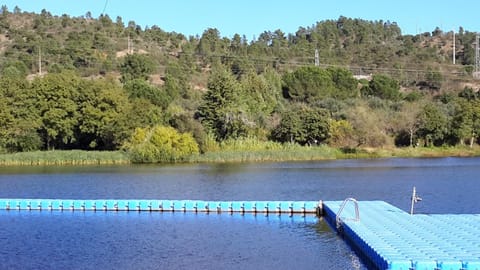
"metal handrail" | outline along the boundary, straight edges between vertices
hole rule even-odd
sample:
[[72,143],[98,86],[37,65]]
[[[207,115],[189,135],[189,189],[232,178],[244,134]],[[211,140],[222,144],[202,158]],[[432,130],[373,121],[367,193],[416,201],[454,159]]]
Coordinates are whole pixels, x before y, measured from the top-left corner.
[[342,220],[340,216],[340,215],[344,209],[347,203],[350,201],[354,203],[355,211],[355,218],[353,219],[345,219],[347,220],[351,220],[355,222],[356,222],[360,221],[360,217],[359,213],[358,202],[356,199],[352,198],[348,198],[344,200],[339,209],[336,215],[336,225],[337,229],[340,227]]

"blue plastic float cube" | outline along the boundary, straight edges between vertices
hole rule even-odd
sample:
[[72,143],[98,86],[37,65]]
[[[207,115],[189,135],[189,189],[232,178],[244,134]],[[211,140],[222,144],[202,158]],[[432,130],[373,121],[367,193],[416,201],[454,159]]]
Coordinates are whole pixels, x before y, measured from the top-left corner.
[[84,201],[80,200],[76,200],[74,201],[73,202],[73,207],[75,211],[82,211],[86,208],[84,206]]
[[220,207],[219,202],[215,201],[209,201],[208,204],[208,208],[210,212],[216,212],[220,210]]
[[54,210],[63,210],[63,205],[61,201],[59,200],[52,200],[51,203],[51,209]]
[[87,211],[91,211],[95,209],[95,201],[93,200],[87,200],[84,202],[85,210]]
[[268,203],[264,201],[260,201],[256,202],[256,211],[260,213],[264,213],[268,212]]
[[239,201],[232,202],[232,206],[231,204],[232,210],[233,212],[240,213],[244,212],[244,203]]
[[208,210],[209,212],[208,206],[209,208],[209,203],[204,201],[198,201],[197,204],[197,211],[200,212],[206,212]]
[[228,213],[233,211],[232,204],[231,202],[220,202],[219,204],[221,212],[226,212]]
[[162,210],[165,211],[173,211],[174,207],[173,202],[169,200],[162,200]]
[[304,213],[305,211],[305,202],[296,201],[292,203],[293,212],[296,213]]
[[139,210],[139,201],[135,200],[130,200],[129,199],[128,204],[129,211],[135,211]]
[[268,212],[275,213],[279,213],[281,208],[281,205],[280,207],[281,202],[275,201],[271,201],[273,202],[268,202]]
[[460,261],[450,260],[444,260],[437,262],[437,269],[442,270],[451,270],[462,269],[463,266],[461,262]]
[[106,210],[106,205],[104,200],[97,200],[96,199],[95,204],[96,211],[102,211]]
[[41,210],[51,210],[50,205],[51,207],[51,201],[49,200],[42,200],[40,204],[41,206]]
[[248,202],[244,202],[244,206],[245,212],[252,212],[256,211],[256,203],[251,201],[246,201]]
[[293,202],[289,201],[283,201],[285,202],[281,202],[280,207],[281,212],[284,213],[292,213],[293,207]]
[[129,210],[128,203],[128,201],[126,200],[117,200],[117,207],[118,211],[125,211]]
[[390,261],[388,264],[388,269],[391,270],[410,270],[412,267],[412,263],[410,260],[406,259],[400,259],[400,258],[393,261]]
[[106,200],[105,203],[106,207],[108,211],[112,211],[116,210],[117,204],[116,200]]
[[193,212],[197,211],[197,201],[188,200],[186,201],[185,202],[185,210],[189,212]]
[[182,212],[185,211],[185,203],[184,201],[180,201],[176,200],[177,201],[173,201],[173,210],[176,211]]
[[463,264],[463,269],[468,270],[480,270],[480,259],[471,259],[473,260],[464,261]]

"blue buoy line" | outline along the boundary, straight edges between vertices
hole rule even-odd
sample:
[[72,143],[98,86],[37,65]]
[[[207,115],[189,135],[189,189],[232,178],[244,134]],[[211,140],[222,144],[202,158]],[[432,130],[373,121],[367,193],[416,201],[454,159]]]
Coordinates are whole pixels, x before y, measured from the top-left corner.
[[319,214],[323,202],[313,201],[212,201],[190,200],[118,200],[114,199],[80,200],[52,199],[0,199],[0,210],[27,210],[32,211],[36,210],[43,211],[138,211],[181,212],[209,213],[212,212],[222,213],[257,213],[296,214]]

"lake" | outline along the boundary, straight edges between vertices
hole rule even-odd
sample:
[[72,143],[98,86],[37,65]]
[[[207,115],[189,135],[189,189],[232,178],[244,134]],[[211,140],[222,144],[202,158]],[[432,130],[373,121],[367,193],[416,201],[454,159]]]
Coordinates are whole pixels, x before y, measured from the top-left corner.
[[[365,265],[341,238],[336,235],[323,219],[312,216],[216,214],[173,213],[97,212],[0,211],[0,269],[309,269],[368,269]],[[339,200],[351,197],[361,200],[383,200],[409,212],[412,187],[416,186],[418,195],[424,199],[415,206],[416,213],[480,213],[480,204],[475,200],[479,193],[480,158],[374,159],[303,162],[225,164],[153,165],[38,167],[0,167],[0,198],[116,199],[191,199],[220,201],[241,200]]]

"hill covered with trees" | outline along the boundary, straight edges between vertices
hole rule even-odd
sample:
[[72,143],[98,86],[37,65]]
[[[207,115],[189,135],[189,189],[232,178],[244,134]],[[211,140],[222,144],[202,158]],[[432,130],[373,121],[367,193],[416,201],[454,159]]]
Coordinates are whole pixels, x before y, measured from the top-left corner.
[[217,151],[227,142],[243,140],[308,145],[329,145],[337,148],[451,145],[477,145],[480,128],[479,84],[472,76],[475,53],[475,33],[460,28],[456,36],[456,65],[452,64],[453,32],[445,33],[440,29],[416,35],[402,35],[400,28],[394,22],[370,21],[341,17],[336,20],[321,21],[309,27],[300,27],[296,33],[285,33],[280,30],[265,31],[252,41],[236,33],[232,38],[222,37],[217,29],[206,29],[202,35],[187,37],[179,33],[167,32],[156,26],[142,28],[133,21],[125,23],[120,16],[113,20],[107,14],[93,19],[89,12],[82,17],[54,16],[44,9],[40,14],[22,12],[17,6],[12,12],[3,6],[0,12],[0,152],[11,152],[56,149],[112,150],[127,149],[139,160],[180,160],[191,153]]

